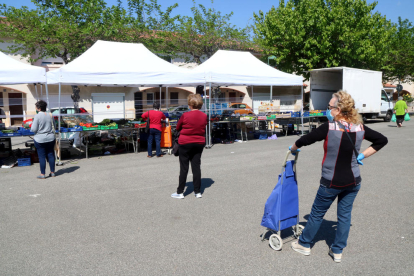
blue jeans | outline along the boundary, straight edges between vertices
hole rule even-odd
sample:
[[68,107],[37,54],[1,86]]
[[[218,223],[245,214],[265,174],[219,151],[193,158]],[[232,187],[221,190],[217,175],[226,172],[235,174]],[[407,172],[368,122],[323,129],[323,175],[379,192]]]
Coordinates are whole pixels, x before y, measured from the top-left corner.
[[53,141],[44,143],[38,143],[34,140],[35,147],[36,147],[39,159],[41,174],[45,175],[46,164],[46,160],[48,160],[50,168],[50,172],[55,172],[55,156],[54,147],[56,143],[54,139]]
[[156,153],[157,156],[161,156],[161,149],[160,145],[161,141],[161,131],[151,128],[150,131],[148,138],[148,156],[152,156],[152,147],[153,139],[155,139]]
[[351,214],[354,201],[360,188],[360,185],[352,188],[342,190],[329,188],[325,187],[321,185],[318,191],[308,220],[304,230],[299,239],[299,244],[307,248],[311,248],[309,247],[318,231],[323,220],[325,214],[335,199],[338,197],[337,212],[338,221],[335,239],[331,247],[333,253],[337,254],[341,254],[344,248],[346,247],[351,223]]

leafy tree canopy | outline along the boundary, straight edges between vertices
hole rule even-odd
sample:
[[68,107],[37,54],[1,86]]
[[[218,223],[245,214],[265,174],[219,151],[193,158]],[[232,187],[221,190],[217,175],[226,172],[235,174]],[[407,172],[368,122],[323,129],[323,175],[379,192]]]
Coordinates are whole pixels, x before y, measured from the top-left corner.
[[194,5],[191,10],[193,16],[183,16],[178,19],[179,23],[173,35],[172,40],[177,52],[184,53],[182,56],[186,61],[190,61],[200,63],[202,58],[210,58],[218,49],[223,49],[244,50],[251,47],[247,28],[238,28],[230,23],[233,13],[227,14],[223,14],[213,8],[208,9],[201,4],[197,5],[195,1],[193,0]]
[[159,46],[159,39],[155,39],[151,32],[155,30],[169,30],[173,28],[175,18],[171,18],[170,13],[176,5],[169,7],[164,13],[156,0],[128,0],[128,10],[124,9],[122,2],[118,0],[118,5],[109,7],[104,0],[32,0],[36,6],[35,10],[30,10],[26,7],[16,8],[4,4],[0,6],[0,14],[6,18],[0,19],[4,22],[0,26],[0,37],[12,39],[14,43],[8,50],[12,53],[19,52],[33,61],[45,57],[60,57],[66,63],[82,54],[97,40],[136,42],[143,42],[152,49]]
[[275,7],[265,14],[261,11],[254,15],[254,30],[258,42],[263,48],[266,56],[273,55],[277,57],[278,68],[284,71],[307,75],[305,71],[318,68],[344,66],[376,70],[387,70],[391,39],[395,29],[390,21],[380,14],[373,11],[377,3],[367,4],[366,0],[288,0],[287,2],[280,0],[279,6]]
[[414,28],[411,22],[410,23],[408,19],[402,20],[400,16],[396,25],[396,31],[393,36],[391,48],[391,51],[388,62],[387,70],[385,70],[385,77],[389,80],[395,82],[399,81],[404,82],[410,83],[414,81]]

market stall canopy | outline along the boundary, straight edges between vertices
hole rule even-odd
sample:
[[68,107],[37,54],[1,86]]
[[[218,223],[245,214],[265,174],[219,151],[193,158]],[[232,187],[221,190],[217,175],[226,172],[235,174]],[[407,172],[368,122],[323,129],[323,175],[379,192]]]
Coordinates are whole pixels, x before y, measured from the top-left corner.
[[101,41],[99,40],[83,54],[68,64],[63,66],[59,69],[47,73],[48,84],[80,85],[107,86],[142,86],[153,87],[161,85],[164,86],[193,86],[205,83],[204,74],[176,66],[155,55],[142,44],[138,43],[128,43]]
[[206,82],[214,85],[225,86],[236,85],[287,86],[303,86],[303,77],[282,72],[264,63],[258,59],[249,52],[222,50],[218,50],[213,56],[199,66],[194,69],[195,72],[203,72],[206,77]]
[[12,58],[1,52],[0,53],[0,84],[4,84],[8,85],[19,84],[46,83],[46,72],[45,68],[26,64]]

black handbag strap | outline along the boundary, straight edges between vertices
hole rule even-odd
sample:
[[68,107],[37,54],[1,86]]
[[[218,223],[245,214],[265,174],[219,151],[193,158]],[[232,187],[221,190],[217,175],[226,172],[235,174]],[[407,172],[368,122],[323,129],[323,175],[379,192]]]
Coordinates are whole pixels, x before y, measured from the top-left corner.
[[342,127],[344,130],[344,131],[348,137],[349,140],[353,146],[354,151],[356,158],[357,158],[359,154],[347,130],[346,131],[346,127],[343,124],[338,121],[337,122],[341,128]]

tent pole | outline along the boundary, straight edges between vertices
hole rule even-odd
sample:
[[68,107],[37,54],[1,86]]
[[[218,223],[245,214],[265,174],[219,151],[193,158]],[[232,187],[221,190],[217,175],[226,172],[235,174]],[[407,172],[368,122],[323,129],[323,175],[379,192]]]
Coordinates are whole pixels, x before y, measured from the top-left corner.
[[303,108],[304,104],[303,89],[303,84],[301,87],[301,101],[302,99],[301,108],[301,126],[302,130],[301,132],[301,136],[303,136],[304,127],[303,122]]
[[[203,95],[204,102],[203,107],[204,112],[206,113],[207,112],[206,103],[207,105],[206,90],[206,84],[204,84]],[[205,136],[206,138],[206,142],[207,144],[208,134],[208,127],[206,124],[206,132]]]
[[160,85],[160,110],[162,106],[162,96],[161,98],[162,94],[162,85]]
[[255,112],[254,107],[254,95],[253,97],[254,93],[253,85],[251,86],[252,98],[252,104],[253,114]]
[[41,87],[41,98],[43,95],[43,85],[39,86]]
[[205,112],[207,110],[206,105],[207,101],[206,94],[206,84],[204,84],[204,88],[203,93],[204,91],[204,96],[203,97],[205,101],[204,108]]
[[168,85],[166,88],[166,98],[165,96],[166,104],[166,108],[168,112]]
[[211,83],[210,81],[209,88],[209,147],[210,149],[212,145],[211,144]]
[[61,127],[61,84],[59,81],[59,94],[58,98],[59,104],[59,108],[58,125],[58,129],[59,129],[58,133],[59,137],[58,136],[59,140],[58,154],[59,160],[58,164],[60,165],[61,161],[61,135],[60,131]]
[[36,94],[37,100],[38,101],[39,101],[39,97],[37,89],[37,84],[34,84]]
[[272,100],[272,86],[270,86],[270,103]]
[[50,109],[49,103],[48,92],[48,86],[46,82],[45,86],[46,92],[46,97],[47,107],[47,111],[51,110]]

